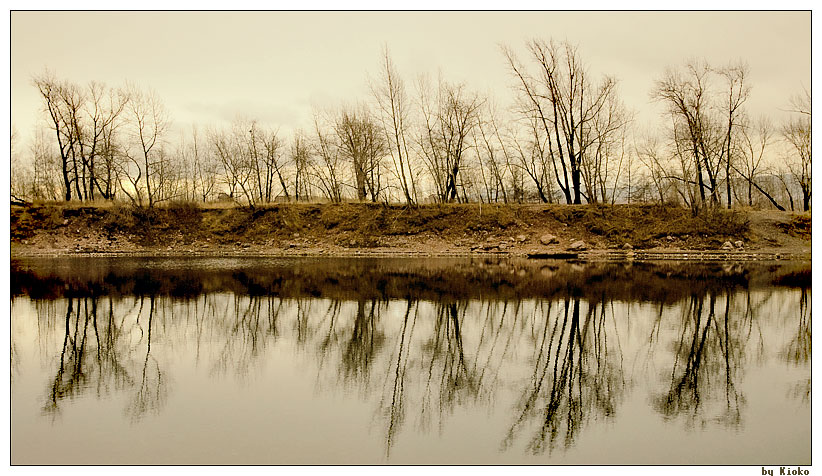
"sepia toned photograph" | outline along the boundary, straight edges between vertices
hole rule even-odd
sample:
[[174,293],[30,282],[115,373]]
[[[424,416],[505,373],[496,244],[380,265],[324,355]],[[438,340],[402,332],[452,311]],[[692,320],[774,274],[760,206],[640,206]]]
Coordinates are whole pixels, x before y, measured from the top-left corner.
[[10,11],[10,231],[10,466],[188,465],[419,465],[546,466],[566,471],[595,466],[740,467],[750,475],[807,474],[812,463],[811,282],[811,11]]

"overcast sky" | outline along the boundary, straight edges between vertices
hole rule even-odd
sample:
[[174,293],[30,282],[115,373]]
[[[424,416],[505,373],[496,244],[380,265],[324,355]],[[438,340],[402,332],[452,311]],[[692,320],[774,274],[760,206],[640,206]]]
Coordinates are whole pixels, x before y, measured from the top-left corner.
[[42,103],[30,79],[47,68],[61,78],[83,83],[94,79],[116,87],[127,81],[158,91],[179,130],[194,122],[204,125],[221,125],[241,114],[287,130],[310,125],[311,107],[368,99],[367,74],[377,75],[382,44],[389,45],[394,62],[410,87],[418,73],[438,74],[495,97],[500,106],[509,102],[511,80],[498,45],[506,43],[522,53],[525,40],[532,38],[567,40],[578,45],[581,56],[591,72],[616,75],[625,104],[636,111],[641,124],[655,120],[658,106],[649,101],[649,90],[668,65],[678,65],[693,57],[718,65],[739,59],[749,62],[752,94],[747,107],[752,114],[777,114],[791,95],[811,86],[811,16],[809,12],[268,12],[11,12],[11,78],[12,124],[26,143],[41,116]]

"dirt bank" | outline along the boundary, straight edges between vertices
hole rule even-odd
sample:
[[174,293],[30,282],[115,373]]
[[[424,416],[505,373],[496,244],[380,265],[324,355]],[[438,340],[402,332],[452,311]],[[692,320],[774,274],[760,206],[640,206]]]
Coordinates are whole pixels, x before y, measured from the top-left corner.
[[648,205],[582,206],[552,205],[433,205],[414,207],[374,204],[348,203],[344,204],[286,204],[254,209],[234,207],[202,207],[188,203],[150,209],[114,205],[86,206],[67,204],[11,206],[11,252],[13,256],[67,254],[139,254],[338,255],[458,255],[485,253],[521,256],[606,256],[630,253],[637,257],[672,257],[701,258],[716,256],[744,257],[811,258],[811,215],[785,212],[708,210],[695,216],[689,210],[676,207]]

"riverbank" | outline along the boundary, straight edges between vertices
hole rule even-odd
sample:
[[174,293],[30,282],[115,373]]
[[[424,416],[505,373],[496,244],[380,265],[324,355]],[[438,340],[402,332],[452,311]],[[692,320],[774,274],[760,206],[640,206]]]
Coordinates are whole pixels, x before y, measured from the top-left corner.
[[490,255],[598,259],[628,257],[638,259],[734,260],[761,259],[811,259],[811,214],[747,210],[708,210],[694,216],[690,210],[677,207],[649,205],[510,205],[450,204],[413,207],[362,203],[336,204],[281,204],[253,209],[234,207],[179,204],[151,209],[109,204],[90,206],[75,204],[48,204],[11,207],[11,256],[73,255],[134,256],[456,256]]

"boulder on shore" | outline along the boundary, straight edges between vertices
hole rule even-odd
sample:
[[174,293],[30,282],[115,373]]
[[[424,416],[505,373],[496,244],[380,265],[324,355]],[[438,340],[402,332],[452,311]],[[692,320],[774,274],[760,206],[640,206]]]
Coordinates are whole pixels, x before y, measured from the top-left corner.
[[544,245],[555,244],[559,243],[558,239],[555,235],[551,234],[545,234],[540,237],[540,243]]
[[571,244],[567,249],[570,251],[584,251],[588,248],[585,242],[581,240],[579,240],[572,243]]

